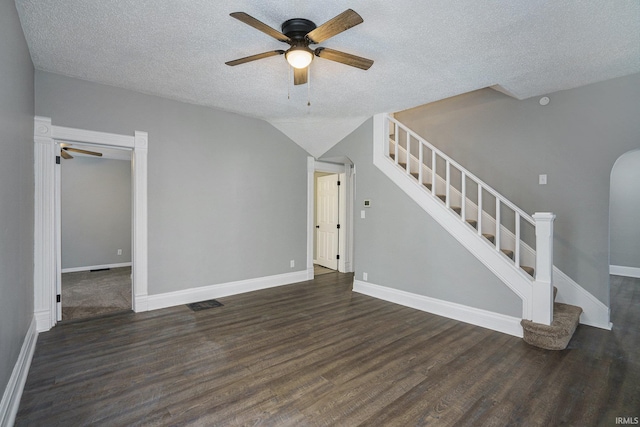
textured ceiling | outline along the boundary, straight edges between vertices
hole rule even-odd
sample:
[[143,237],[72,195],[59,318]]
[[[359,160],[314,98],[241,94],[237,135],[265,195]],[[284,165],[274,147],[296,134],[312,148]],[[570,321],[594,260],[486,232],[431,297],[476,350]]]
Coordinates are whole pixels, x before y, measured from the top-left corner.
[[[35,67],[39,69],[265,119],[317,157],[375,113],[397,111],[490,86],[521,99],[640,72],[640,2],[636,0],[601,0],[547,1],[409,0],[377,1],[366,0],[309,2],[305,0],[234,1],[188,0],[15,0]],[[230,12],[243,11],[279,30],[283,20],[300,16],[321,24],[350,7],[361,15],[365,22],[320,44],[375,60],[368,72],[316,57],[310,67],[310,108],[307,104],[308,86],[292,86],[288,77],[289,67],[281,55],[233,67],[225,66],[225,61],[288,46],[228,16]]]

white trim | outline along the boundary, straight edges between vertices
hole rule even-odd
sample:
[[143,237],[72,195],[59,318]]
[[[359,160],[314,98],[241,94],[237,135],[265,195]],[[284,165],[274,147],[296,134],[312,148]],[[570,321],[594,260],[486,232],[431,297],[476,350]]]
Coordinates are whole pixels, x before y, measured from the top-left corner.
[[113,147],[132,149],[132,194],[133,200],[132,219],[132,251],[133,273],[132,278],[133,306],[134,312],[146,311],[146,307],[143,303],[148,292],[147,235],[147,168],[148,136],[146,132],[135,131],[134,136],[121,135],[52,125],[51,118],[34,116],[34,165],[35,169],[34,232],[34,312],[39,332],[48,330],[56,324],[57,313],[56,300],[56,276],[61,269],[56,264],[57,255],[61,250],[59,242],[60,224],[56,214],[56,200],[60,198],[59,168],[55,168],[56,140],[98,144]]
[[[482,239],[461,238],[449,228],[449,224],[460,232],[460,226],[455,226],[454,223],[465,225],[457,215],[445,208],[443,203],[434,199],[436,203],[429,203],[422,185],[394,165],[393,161],[386,161],[384,146],[390,144],[384,136],[389,134],[388,129],[384,127],[388,124],[383,115],[375,115],[374,120],[374,164],[386,174],[417,203],[435,219],[505,283],[511,287],[487,262],[484,256],[495,259],[495,246]],[[583,324],[605,329],[611,329],[609,308],[555,266],[553,266],[553,285],[559,289],[556,301],[579,306],[584,310],[579,321]],[[522,240],[521,245],[521,265],[535,265],[535,251]],[[482,226],[483,232],[495,232],[495,219],[483,211],[482,220]],[[515,235],[505,227],[501,225],[502,243],[513,250]],[[513,291],[523,299],[523,318],[528,318],[526,313],[528,302],[517,290]],[[477,216],[477,206],[468,199],[466,203],[472,207],[471,211],[467,213],[467,217],[473,217],[474,207]],[[406,154],[399,150],[399,161],[406,160]],[[477,240],[472,249],[464,242]],[[514,265],[504,256],[501,264]],[[527,278],[531,283],[529,276],[522,272],[523,277]],[[477,231],[469,226],[467,228],[477,234]],[[477,243],[487,243],[481,246]],[[482,253],[483,257],[476,255]]]
[[101,265],[85,266],[81,267],[65,268],[60,271],[63,273],[67,273],[85,271],[116,268],[127,267],[132,266],[132,262],[126,262],[122,263],[108,264]]
[[56,322],[56,276],[57,272],[56,257],[56,229],[55,206],[56,175],[55,166],[56,145],[52,137],[52,127],[50,118],[35,116],[34,121],[34,178],[35,182],[34,203],[34,311],[39,332],[49,330]]
[[608,274],[636,278],[640,278],[640,268],[614,265],[610,265],[610,273]]
[[584,310],[580,317],[580,323],[590,326],[601,328],[607,330],[611,330],[613,325],[610,321],[610,311],[608,307],[594,296],[583,288],[563,272],[554,266],[553,275],[553,284],[558,290],[556,298],[557,302],[579,306]]
[[479,239],[476,230],[462,220],[451,209],[446,209],[440,201],[423,190],[424,186],[415,181],[413,177],[400,170],[396,165],[387,158],[384,152],[385,140],[384,135],[388,135],[387,122],[384,114],[374,115],[374,133],[373,164],[389,178],[477,258],[497,277],[515,293],[522,301],[522,319],[531,320],[533,312],[532,301],[532,291],[533,283],[530,277],[522,270],[513,268],[513,264],[486,239]]
[[57,126],[53,127],[52,137],[57,140],[61,140],[61,142],[74,142],[89,143],[127,148],[134,148],[135,144],[133,136],[123,135],[79,129]]
[[340,164],[316,160],[310,156],[307,159],[307,268],[309,273],[308,280],[313,279],[313,261],[314,245],[315,241],[314,236],[315,225],[314,218],[315,204],[314,200],[315,184],[315,171],[341,174],[341,199],[340,203],[344,208],[344,216],[341,216],[340,253],[341,258],[339,261],[338,271],[343,272],[353,272],[353,211],[354,193],[355,167],[348,163]]
[[0,426],[12,426],[14,423],[28,374],[35,349],[38,335],[37,328],[37,322],[35,316],[32,319],[30,326],[26,334],[18,357],[0,402]]
[[366,295],[426,312],[448,318],[522,338],[523,334],[519,318],[463,305],[395,289],[353,279],[353,291]]
[[301,271],[257,278],[218,284],[153,295],[146,296],[146,302],[148,306],[148,310],[154,310],[186,304],[217,298],[249,292],[296,283],[308,280],[308,270]]
[[309,155],[307,158],[307,254],[306,258],[307,276],[307,280],[312,280],[314,277],[314,268],[313,266],[314,262],[313,258],[314,250],[314,185],[315,180],[314,176],[315,168],[315,158]]

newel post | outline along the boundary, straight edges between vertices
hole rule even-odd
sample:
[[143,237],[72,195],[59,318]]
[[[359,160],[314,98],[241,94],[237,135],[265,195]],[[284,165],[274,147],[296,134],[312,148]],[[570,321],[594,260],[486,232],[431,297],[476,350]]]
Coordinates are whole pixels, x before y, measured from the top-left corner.
[[374,115],[373,120],[373,129],[374,151],[374,160],[376,157],[388,155],[389,151],[389,123],[387,114],[381,113]]
[[535,278],[533,290],[533,301],[532,321],[540,324],[550,325],[553,320],[553,222],[556,216],[553,213],[543,212],[533,214],[536,231],[536,257]]

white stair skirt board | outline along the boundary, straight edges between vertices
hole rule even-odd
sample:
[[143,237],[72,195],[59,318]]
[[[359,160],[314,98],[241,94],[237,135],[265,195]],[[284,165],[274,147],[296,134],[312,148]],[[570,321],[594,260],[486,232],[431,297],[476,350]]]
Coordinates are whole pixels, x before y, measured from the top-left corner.
[[124,262],[126,263],[109,264],[89,266],[79,267],[65,268],[61,269],[62,274],[63,273],[77,272],[84,271],[97,270],[102,269],[119,268],[132,266],[132,262]]
[[573,305],[581,307],[583,311],[580,317],[580,324],[596,327],[607,330],[611,330],[613,325],[610,321],[610,309],[603,303],[560,270],[554,266],[553,273],[553,284],[558,290],[555,301],[561,303]]
[[300,282],[308,280],[308,272],[306,269],[301,271],[257,278],[218,284],[188,289],[156,295],[149,295],[144,297],[149,311],[152,310],[170,307],[234,295],[264,289]]
[[610,274],[615,275],[636,278],[640,278],[640,268],[634,267],[619,266],[615,265],[610,265]]
[[34,317],[27,332],[17,360],[2,397],[0,404],[0,426],[13,426],[18,410],[20,402],[37,342],[38,333],[36,330],[36,318]]
[[424,296],[357,280],[354,280],[353,291],[376,298],[444,317],[460,321],[521,338],[523,333],[519,318],[505,315],[485,310]]

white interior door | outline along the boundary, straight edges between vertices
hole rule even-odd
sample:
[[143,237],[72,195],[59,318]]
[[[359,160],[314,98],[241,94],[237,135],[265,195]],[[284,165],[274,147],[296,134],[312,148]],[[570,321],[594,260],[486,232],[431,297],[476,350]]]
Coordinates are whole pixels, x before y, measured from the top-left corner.
[[317,264],[334,270],[338,270],[338,241],[339,231],[338,227],[339,221],[339,175],[334,174],[317,178],[316,235]]

